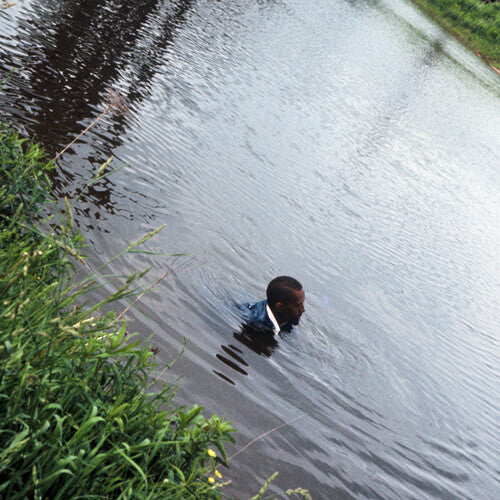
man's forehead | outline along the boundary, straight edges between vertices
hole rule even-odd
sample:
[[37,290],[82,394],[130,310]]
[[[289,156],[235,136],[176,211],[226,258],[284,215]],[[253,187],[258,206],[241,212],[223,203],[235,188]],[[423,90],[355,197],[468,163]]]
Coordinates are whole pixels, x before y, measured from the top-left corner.
[[305,293],[304,289],[300,289],[302,290],[294,290],[294,294],[297,302],[299,303],[304,301],[305,299]]

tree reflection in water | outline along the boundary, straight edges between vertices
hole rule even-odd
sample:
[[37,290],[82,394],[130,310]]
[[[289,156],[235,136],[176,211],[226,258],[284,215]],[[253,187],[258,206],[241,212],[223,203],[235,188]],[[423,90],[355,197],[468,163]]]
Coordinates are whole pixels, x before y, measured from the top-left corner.
[[[107,95],[110,89],[119,90],[132,114],[139,104],[150,96],[154,77],[164,63],[166,49],[173,40],[176,30],[184,21],[193,0],[182,0],[167,2],[152,0],[133,2],[122,0],[53,0],[49,2],[35,0],[18,16],[15,34],[8,44],[16,50],[0,46],[0,74],[7,74],[14,68],[12,76],[0,93],[0,106],[9,113],[5,118],[42,143],[50,156],[54,155],[66,145],[106,107]],[[107,130],[99,132],[99,148],[108,153],[121,144],[128,120],[127,115],[117,114],[107,123]],[[105,179],[82,196],[113,213],[110,195],[113,185],[109,179]],[[54,188],[59,195],[72,195],[64,191],[74,178],[74,172],[61,165],[61,172],[55,173]],[[98,165],[107,158],[87,158]]]

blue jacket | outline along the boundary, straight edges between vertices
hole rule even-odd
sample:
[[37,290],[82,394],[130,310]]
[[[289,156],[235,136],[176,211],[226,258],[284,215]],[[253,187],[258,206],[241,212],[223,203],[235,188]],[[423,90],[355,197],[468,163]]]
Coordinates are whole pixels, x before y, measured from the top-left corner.
[[242,311],[245,322],[255,328],[272,332],[274,331],[274,326],[266,311],[267,300],[263,300],[263,301],[255,303],[249,303],[241,305],[240,308]]

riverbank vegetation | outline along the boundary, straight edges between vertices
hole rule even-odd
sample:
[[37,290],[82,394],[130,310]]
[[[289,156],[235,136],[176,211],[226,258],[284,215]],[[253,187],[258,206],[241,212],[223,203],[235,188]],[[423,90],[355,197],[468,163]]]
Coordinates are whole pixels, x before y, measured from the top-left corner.
[[493,67],[500,71],[500,4],[495,1],[469,0],[413,0],[416,4],[438,21]]
[[224,442],[233,441],[231,424],[215,416],[203,418],[201,407],[181,408],[172,405],[173,386],[151,389],[152,371],[155,366],[153,354],[144,343],[127,334],[125,322],[118,320],[114,312],[101,313],[100,308],[111,301],[127,297],[132,291],[135,275],[110,297],[98,304],[85,305],[85,294],[99,285],[93,275],[75,284],[75,263],[82,260],[83,238],[74,227],[68,201],[63,218],[50,218],[46,210],[51,198],[48,173],[54,164],[46,162],[39,147],[24,141],[5,125],[0,124],[0,496],[4,498],[220,498],[221,474],[217,467],[226,463]]

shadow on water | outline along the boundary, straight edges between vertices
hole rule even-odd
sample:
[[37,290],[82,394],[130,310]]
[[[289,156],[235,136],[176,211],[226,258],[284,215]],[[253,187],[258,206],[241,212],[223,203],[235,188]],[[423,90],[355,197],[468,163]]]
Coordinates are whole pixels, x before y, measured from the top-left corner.
[[[267,358],[271,357],[278,348],[279,344],[276,336],[270,332],[260,330],[245,323],[238,332],[233,332],[233,338],[246,347],[257,354]],[[214,356],[228,367],[242,375],[248,375],[246,368],[250,367],[243,357],[244,353],[241,349],[233,344],[220,345],[224,354],[218,353]],[[216,375],[233,385],[236,385],[233,380],[219,371],[213,370]],[[277,337],[283,338],[290,333],[291,329],[287,331],[281,331]]]
[[[175,31],[183,22],[193,2],[189,0],[165,3],[158,0],[139,2],[126,2],[122,0],[88,0],[68,1],[54,0],[50,2],[34,1],[18,19],[14,35],[7,42],[16,49],[0,48],[0,75],[7,75],[14,70],[0,95],[0,106],[7,114],[6,118],[43,144],[50,156],[57,153],[88,125],[105,108],[109,89],[118,90],[126,102],[131,114],[118,114],[106,119],[108,130],[99,134],[99,148],[108,152],[120,145],[130,117],[139,104],[151,95],[151,81],[165,62],[165,52],[175,35]],[[106,179],[89,190],[82,197],[113,213],[111,197],[113,183]],[[62,165],[53,180],[55,191],[63,197],[66,186],[75,178],[72,171]],[[88,158],[92,162],[101,163],[103,158]]]

